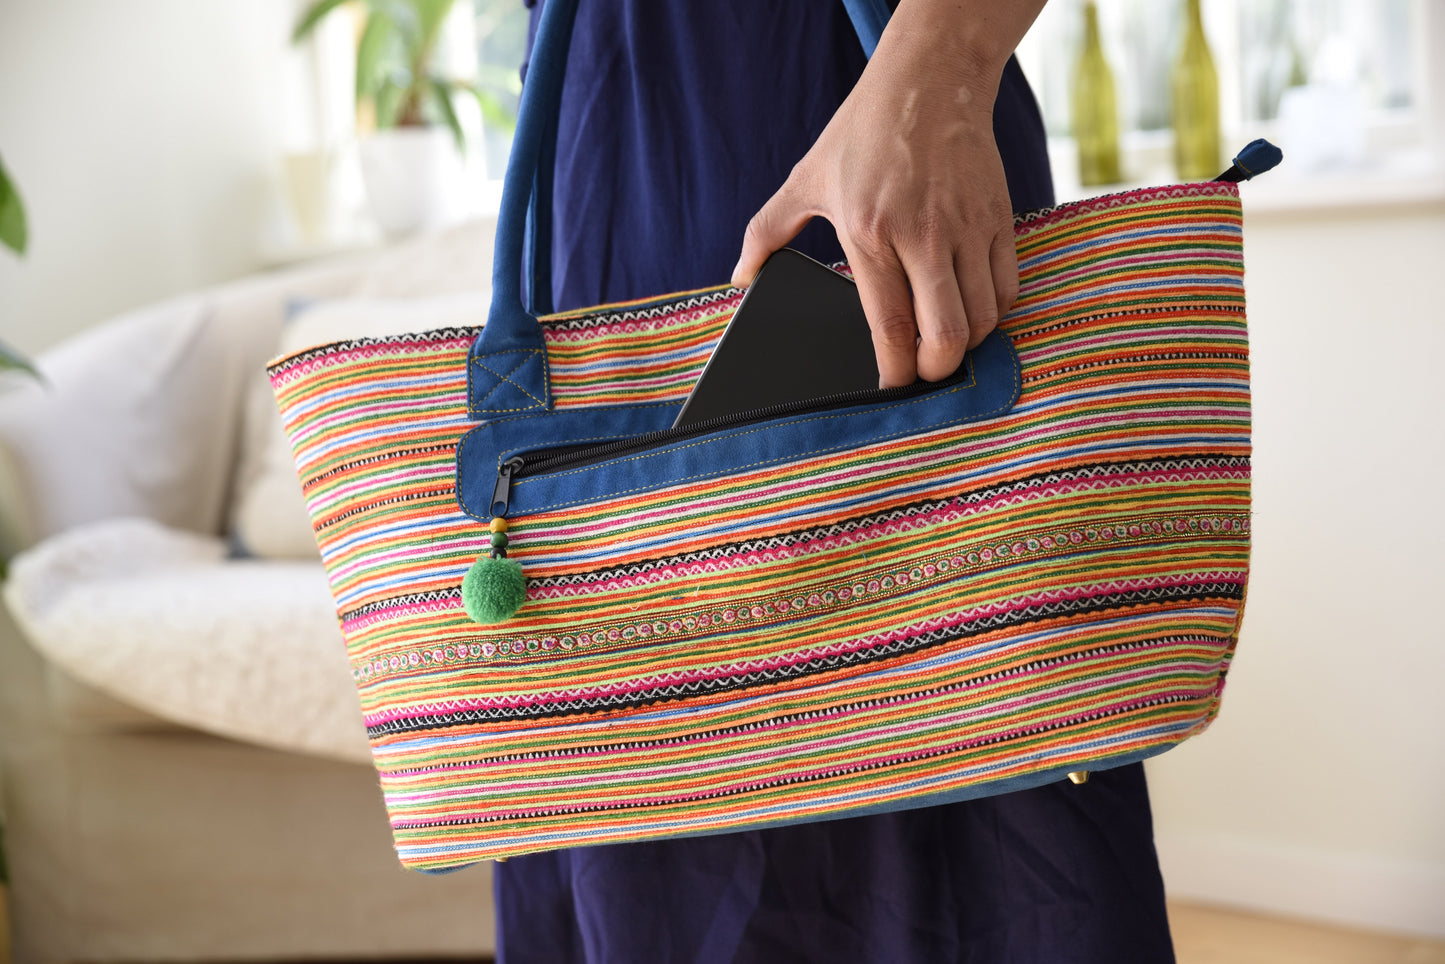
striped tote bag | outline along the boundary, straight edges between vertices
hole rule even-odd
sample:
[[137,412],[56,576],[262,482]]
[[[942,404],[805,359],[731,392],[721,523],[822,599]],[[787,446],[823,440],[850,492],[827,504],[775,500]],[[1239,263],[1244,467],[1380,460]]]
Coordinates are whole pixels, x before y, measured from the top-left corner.
[[[1139,190],[1032,213],[1015,222],[1022,291],[1013,310],[951,380],[683,431],[668,429],[742,295],[727,286],[540,317],[523,306],[521,261],[528,205],[546,207],[535,172],[575,0],[549,0],[529,78],[499,223],[494,305],[486,326],[327,344],[272,362],[270,372],[337,607],[401,862],[424,871],[560,847],[719,832],[939,803],[1009,791],[1150,757],[1203,730],[1216,715],[1241,616],[1250,550],[1250,404],[1238,186],[1216,182]],[[524,573],[521,595],[479,623],[463,582],[493,565]],[[852,5],[865,44],[883,21]]]

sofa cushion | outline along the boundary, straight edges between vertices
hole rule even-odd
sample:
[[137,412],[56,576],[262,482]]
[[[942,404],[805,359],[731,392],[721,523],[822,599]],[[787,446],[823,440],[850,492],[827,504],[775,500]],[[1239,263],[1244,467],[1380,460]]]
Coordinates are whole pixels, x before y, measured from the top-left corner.
[[[243,418],[242,447],[231,515],[233,536],[238,548],[246,554],[275,559],[316,559],[317,549],[298,480],[292,450],[281,423],[269,381],[262,370],[250,385]],[[341,298],[298,305],[291,319],[283,328],[276,354],[285,355],[321,344],[359,337],[383,337],[414,331],[483,324],[489,303],[489,294],[483,290],[433,296],[396,298],[368,297]]]
[[218,372],[225,370],[224,346],[209,330],[213,307],[207,297],[196,295],[175,298],[128,314],[82,334],[45,353],[37,362],[45,381],[19,381],[0,404],[0,432],[29,516],[17,541],[25,543],[74,524],[116,515],[146,515],[182,528],[216,531],[229,468],[228,426],[235,418],[218,398]]
[[229,559],[223,540],[172,529],[145,518],[120,518],[79,526],[44,541],[13,559],[4,597],[23,632],[44,656],[85,683],[154,715],[216,734],[283,749],[360,762],[371,760],[357,699],[327,582],[320,563]]

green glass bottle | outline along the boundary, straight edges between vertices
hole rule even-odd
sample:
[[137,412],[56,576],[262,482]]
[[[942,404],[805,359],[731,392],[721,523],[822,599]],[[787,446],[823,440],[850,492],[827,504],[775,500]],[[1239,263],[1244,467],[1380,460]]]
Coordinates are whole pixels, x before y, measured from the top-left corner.
[[1204,33],[1200,0],[1186,0],[1186,20],[1183,44],[1171,76],[1171,87],[1176,171],[1182,181],[1206,180],[1217,175],[1222,170],[1218,80],[1212,56]]
[[1100,39],[1096,4],[1090,0],[1084,7],[1085,23],[1084,46],[1074,69],[1071,95],[1072,131],[1078,150],[1080,183],[1084,186],[1106,185],[1121,182],[1118,123],[1113,76],[1104,54]]

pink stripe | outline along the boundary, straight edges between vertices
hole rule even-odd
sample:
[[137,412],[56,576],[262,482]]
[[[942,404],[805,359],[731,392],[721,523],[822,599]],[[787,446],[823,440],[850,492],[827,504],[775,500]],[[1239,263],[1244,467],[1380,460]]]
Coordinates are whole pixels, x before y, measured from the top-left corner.
[[[1124,333],[1113,335],[1101,335],[1088,338],[1071,338],[1052,343],[1039,343],[1029,354],[1030,360],[1037,363],[1064,354],[1076,353],[1080,348],[1106,347],[1123,344],[1142,347],[1156,344],[1168,345],[1178,340],[1180,333],[1168,332],[1146,337],[1133,333]],[[1243,353],[1247,347],[1243,340],[1238,338],[1238,332],[1217,332],[1191,328],[1187,335],[1200,338],[1213,337],[1228,338],[1231,344]],[[1213,359],[1198,359],[1203,363]]]
[[[750,489],[746,492],[724,495],[689,503],[690,511],[700,515],[707,515],[731,506],[753,502],[766,503],[779,496],[792,496],[803,487],[810,489],[824,489],[835,486],[840,482],[880,476],[895,472],[900,468],[933,465],[944,457],[935,453],[898,460],[890,459],[886,466],[860,468],[848,467],[810,477],[806,483],[782,482]],[[555,527],[558,541],[615,530],[615,525],[604,520],[582,525]],[[634,514],[630,517],[644,524],[659,519],[666,521],[677,518],[675,508],[660,507],[649,511]],[[735,479],[746,479],[746,474],[740,473]]]
[[[357,493],[369,492],[377,496],[386,497],[386,491],[408,480],[425,479],[431,480],[451,486],[454,481],[454,474],[450,472],[441,472],[431,468],[416,468],[410,470],[386,474],[378,472],[364,479],[342,486],[330,489],[325,493],[328,500],[338,500]],[[356,503],[352,502],[350,507],[356,507]]]
[[[354,422],[363,416],[368,416],[361,427],[352,430],[353,434],[367,434],[385,425],[392,435],[397,434],[397,424],[418,420],[414,414],[411,418],[376,418],[387,413],[413,413],[430,410],[428,406],[418,409],[417,401],[413,400],[373,403],[368,405],[343,408],[328,416],[318,416],[308,425],[307,438],[323,434],[325,429],[343,422]],[[435,414],[428,414],[426,421],[436,422]]]
[[[1086,338],[1075,338],[1061,339],[1057,344],[1070,352],[1089,347],[1104,347],[1126,343],[1140,346],[1175,343],[1184,335],[1197,338],[1216,338],[1227,339],[1243,352],[1247,347],[1238,330],[1208,329],[1192,326],[1186,331],[1162,331],[1143,336],[1136,332],[1123,332],[1107,335],[1099,335]],[[1062,353],[1049,351],[1042,343],[1036,351],[1039,356]]]
[[[1090,265],[1040,279],[1039,286],[1052,287],[1110,273],[1137,265],[1154,265],[1189,260],[1203,260],[1215,264],[1225,261],[1233,262],[1242,261],[1242,258],[1227,258],[1215,248],[1193,247],[1184,249],[1171,250],[1167,255],[1157,253],[1124,258],[1106,256]],[[1072,260],[1074,256],[1059,252],[1050,252],[1042,256],[1030,259],[1021,267],[1044,268],[1050,263]],[[1194,236],[1200,239],[1213,239],[1230,243],[1237,237],[1237,233],[1222,231],[1207,233],[1201,229]],[[1124,247],[1138,248],[1136,242],[1123,242]],[[1193,285],[1180,285],[1191,291],[1195,290]],[[1161,240],[1168,242],[1168,236],[1162,236]]]
[[[453,340],[409,344],[393,340],[376,342],[366,348],[332,352],[303,362],[292,362],[284,358],[278,363],[285,366],[270,375],[273,386],[284,386],[302,376],[324,369],[338,366],[357,358],[364,359],[394,354],[396,350],[410,348],[415,351],[456,351],[470,346],[472,339],[457,339]],[[296,354],[306,354],[305,350]]]
[[[739,294],[711,302],[704,306],[676,312],[661,314],[655,317],[589,327],[582,331],[565,331],[544,327],[544,336],[547,341],[573,342],[611,337],[619,339],[638,332],[665,332],[669,329],[707,318],[715,318],[734,310],[743,295]],[[647,309],[622,307],[615,309],[616,313]],[[596,313],[607,314],[612,312],[603,310]]]
[[[379,622],[402,619],[420,614],[460,610],[459,595],[457,599],[388,607],[362,616],[349,618],[343,621],[343,629],[348,630],[365,628]],[[366,664],[372,660],[365,660]]]
[[[1083,220],[1086,215],[1116,212],[1128,213],[1128,206],[1140,203],[1187,204],[1190,199],[1198,197],[1217,197],[1225,201],[1238,200],[1238,186],[1224,182],[1192,182],[1184,184],[1140,188],[1064,205],[1046,215],[1021,225],[1020,236],[1026,238],[1070,221]],[[1211,222],[1239,223],[1238,215],[1229,218],[1210,217]],[[1190,220],[1204,224],[1203,216],[1193,215]]]
[[[618,400],[611,395],[614,388],[610,373],[604,378],[581,380],[571,384],[559,380],[553,383],[553,393],[561,397],[604,395],[612,399],[612,404],[617,404]],[[700,369],[695,369],[664,378],[628,380],[629,389],[650,389],[655,391],[676,390],[680,398],[687,394],[683,389],[695,382]]]

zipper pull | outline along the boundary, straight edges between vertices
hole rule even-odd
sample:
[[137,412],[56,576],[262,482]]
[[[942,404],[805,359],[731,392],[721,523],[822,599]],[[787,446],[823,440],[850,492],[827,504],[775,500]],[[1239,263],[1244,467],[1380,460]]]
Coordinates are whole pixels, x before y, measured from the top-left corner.
[[1225,182],[1238,182],[1248,180],[1277,166],[1283,158],[1282,150],[1263,138],[1251,142],[1234,158],[1231,167],[1213,180]]
[[[508,512],[511,481],[513,475],[523,464],[523,458],[515,457],[500,465],[489,510],[495,518],[505,518]],[[501,509],[497,508],[500,503]]]
[[490,508],[493,517],[488,525],[490,548],[474,562],[463,579],[461,590],[463,605],[469,616],[476,622],[486,625],[501,623],[512,617],[525,600],[526,590],[525,576],[519,563],[506,557],[509,542],[507,516],[512,476],[523,464],[522,458],[513,458],[500,466]]

